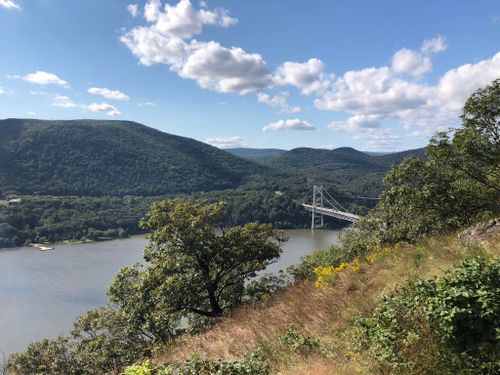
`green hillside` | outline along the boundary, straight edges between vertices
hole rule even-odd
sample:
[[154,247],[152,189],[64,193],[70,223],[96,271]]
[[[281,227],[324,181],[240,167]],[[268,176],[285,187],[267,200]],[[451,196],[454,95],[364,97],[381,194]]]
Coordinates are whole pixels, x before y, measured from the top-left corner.
[[122,121],[79,120],[69,121],[51,121],[8,119],[0,121],[0,191],[3,196],[10,194],[81,195],[91,196],[158,195],[233,188],[241,185],[250,174],[264,172],[266,168],[236,157],[209,145],[187,138],[168,134],[134,122]]
[[230,148],[224,150],[234,155],[251,160],[271,157],[278,156],[286,152],[286,150],[270,148],[261,149],[255,148]]

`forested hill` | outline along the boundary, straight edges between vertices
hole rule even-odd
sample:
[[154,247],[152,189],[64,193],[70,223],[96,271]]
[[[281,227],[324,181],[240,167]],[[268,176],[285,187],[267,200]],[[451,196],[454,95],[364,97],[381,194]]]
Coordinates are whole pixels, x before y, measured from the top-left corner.
[[250,149],[234,149],[238,152],[228,150],[243,157],[259,159],[260,162],[264,164],[282,167],[304,168],[317,167],[341,168],[352,167],[358,169],[368,169],[372,171],[379,170],[385,170],[395,164],[399,164],[405,157],[412,156],[425,157],[425,152],[423,148],[381,155],[372,155],[347,147],[336,148],[332,150],[301,147],[287,151],[279,150],[279,153],[269,154],[259,151],[266,151],[266,149],[261,150],[257,149],[255,150],[260,157],[254,157],[250,151],[243,152],[240,150],[252,150]]
[[285,150],[270,148],[258,149],[260,148],[230,148],[224,150],[237,156],[248,159],[259,159],[278,156],[288,151]]
[[238,187],[250,174],[266,172],[268,168],[240,158],[198,141],[165,133],[134,122],[126,121],[79,120],[63,121],[48,121],[25,119],[0,119],[0,195],[19,194],[73,195],[97,196],[106,195],[120,196],[127,195],[156,195],[176,193],[190,193],[194,191],[208,191]]

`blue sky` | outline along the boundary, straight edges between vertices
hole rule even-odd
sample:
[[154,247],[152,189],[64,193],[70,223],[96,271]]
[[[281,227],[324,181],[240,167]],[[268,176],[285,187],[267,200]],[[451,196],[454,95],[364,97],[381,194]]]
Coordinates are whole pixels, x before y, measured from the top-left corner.
[[465,99],[475,90],[500,77],[500,4],[497,0],[351,1],[315,0],[190,1],[58,0],[0,0],[0,118],[12,117],[54,119],[94,118],[134,120],[170,133],[191,137],[221,147],[237,146],[282,148],[351,146],[363,150],[393,151],[424,146],[435,131],[459,125],[458,116]]

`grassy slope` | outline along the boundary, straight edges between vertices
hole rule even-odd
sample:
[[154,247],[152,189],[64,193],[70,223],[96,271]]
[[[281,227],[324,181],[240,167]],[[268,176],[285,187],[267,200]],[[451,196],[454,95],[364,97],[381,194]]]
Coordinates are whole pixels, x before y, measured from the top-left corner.
[[[362,266],[360,272],[344,271],[337,280],[336,285],[317,288],[311,283],[293,286],[272,300],[264,307],[240,309],[232,318],[228,318],[203,335],[182,338],[157,359],[161,362],[181,362],[193,354],[214,358],[234,359],[241,358],[257,346],[264,347],[267,352],[273,374],[370,374],[371,359],[353,351],[352,336],[355,330],[356,317],[369,315],[384,294],[389,293],[409,279],[415,277],[427,279],[440,274],[466,258],[480,254],[496,257],[500,255],[500,238],[498,234],[480,247],[467,245],[458,241],[456,236],[445,236],[428,240],[416,245],[405,245],[398,248],[388,248],[371,264],[365,259],[361,261]],[[282,348],[277,344],[279,336],[283,334],[289,324],[293,324],[300,332],[322,340],[329,348],[328,353],[312,352],[307,355],[295,353]]]

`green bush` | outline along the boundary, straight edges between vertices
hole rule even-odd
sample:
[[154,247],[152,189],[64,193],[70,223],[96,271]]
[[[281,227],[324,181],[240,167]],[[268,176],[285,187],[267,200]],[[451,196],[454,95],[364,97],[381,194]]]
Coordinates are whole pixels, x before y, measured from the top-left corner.
[[359,320],[360,332],[358,339],[360,349],[368,351],[376,360],[381,368],[386,368],[395,373],[415,373],[432,363],[435,373],[455,373],[459,370],[463,373],[495,373],[500,359],[499,352],[498,323],[500,319],[500,260],[489,261],[478,256],[464,262],[459,266],[442,277],[428,281],[417,280],[413,281],[393,295],[383,299],[371,317]]
[[321,349],[321,343],[319,339],[315,339],[306,334],[302,334],[292,325],[288,325],[285,334],[281,335],[278,339],[278,343],[280,346],[289,350],[303,354],[308,354],[317,349]]
[[266,375],[270,374],[269,370],[265,364],[258,359],[253,357],[249,357],[242,360],[227,361],[223,360],[205,359],[197,357],[193,357],[188,360],[182,368],[178,369],[177,375],[257,375]]

